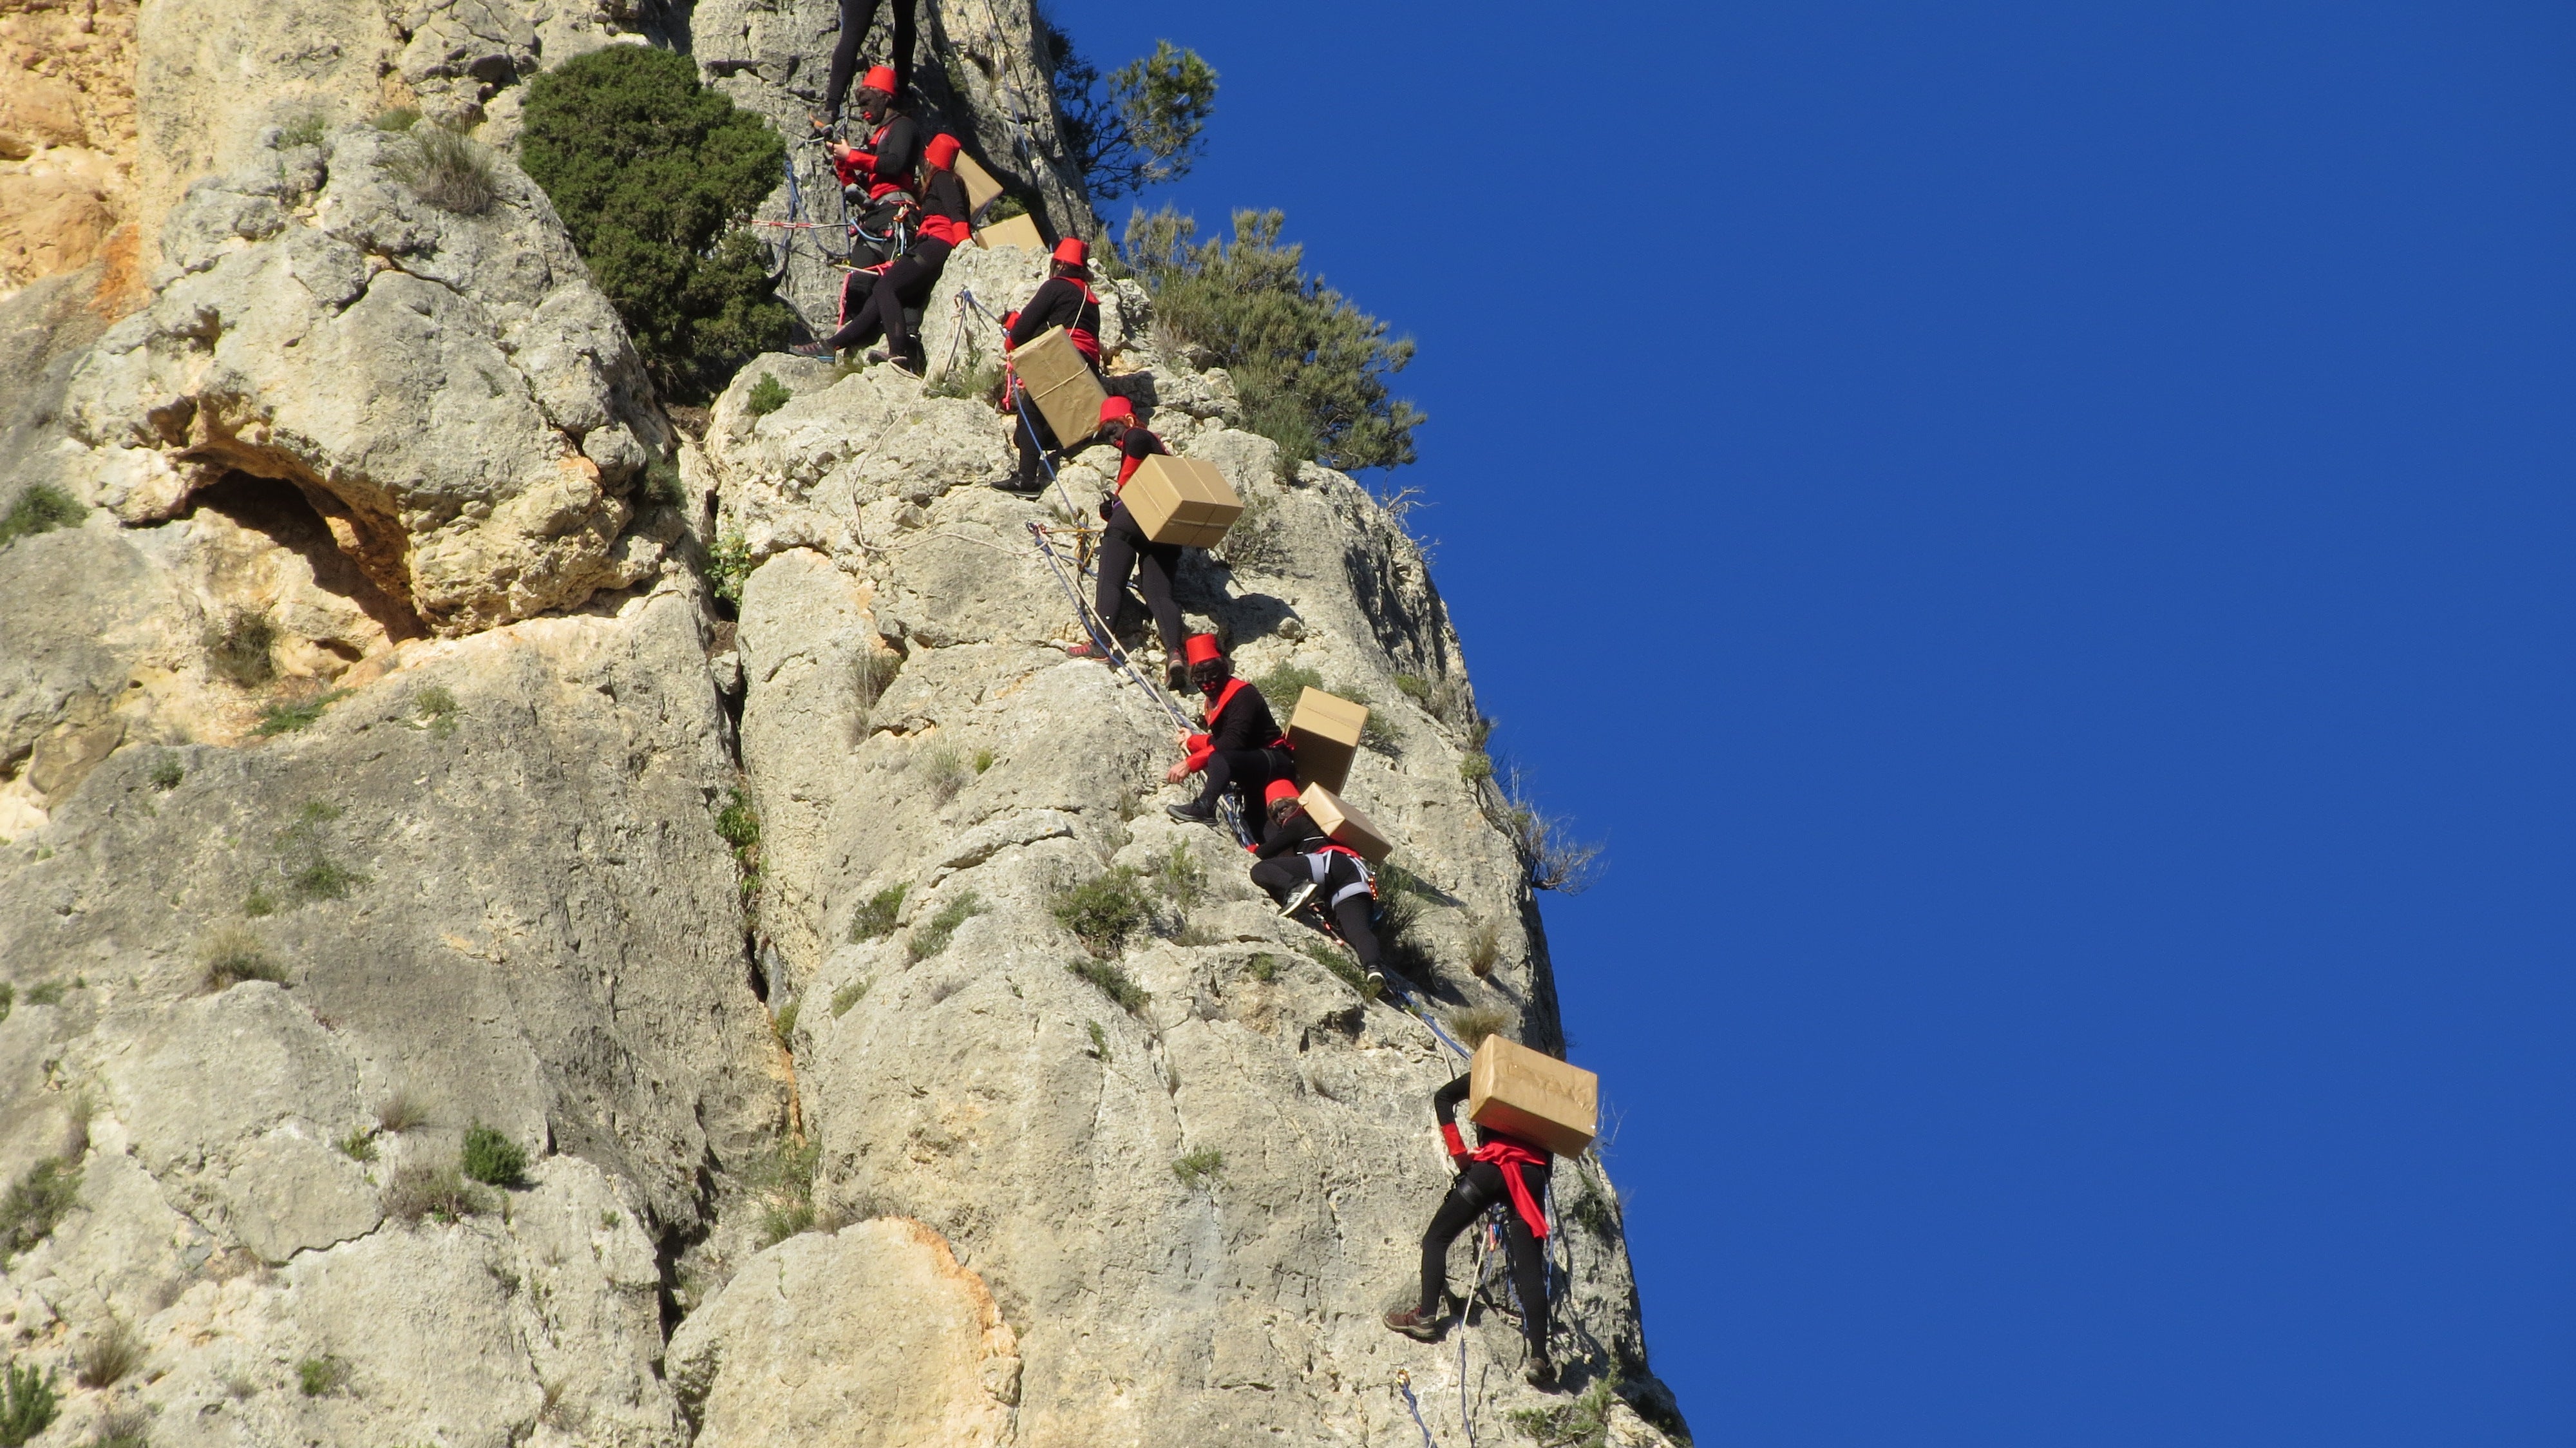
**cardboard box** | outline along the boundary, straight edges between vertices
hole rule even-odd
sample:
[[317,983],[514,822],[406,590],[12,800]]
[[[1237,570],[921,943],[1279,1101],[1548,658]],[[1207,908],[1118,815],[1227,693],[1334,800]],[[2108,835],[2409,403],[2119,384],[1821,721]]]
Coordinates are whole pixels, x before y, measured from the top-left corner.
[[1043,253],[1048,249],[1034,219],[1024,214],[990,224],[976,231],[975,238],[979,245],[988,249],[1015,247]]
[[1579,1156],[1595,1138],[1598,1120],[1598,1075],[1496,1035],[1487,1037],[1471,1057],[1468,1117],[1478,1125],[1517,1137],[1563,1156]]
[[1107,395],[1092,368],[1061,327],[1052,327],[1013,351],[1014,369],[1060,446],[1071,446],[1098,432],[1100,408]]
[[1302,782],[1321,785],[1336,792],[1343,788],[1370,711],[1366,707],[1318,689],[1305,688],[1286,728]]
[[1381,862],[1391,853],[1392,844],[1369,817],[1320,784],[1308,784],[1300,794],[1299,804],[1323,831],[1336,842],[1354,850],[1371,863]]
[[954,170],[965,187],[970,217],[1003,193],[1004,187],[970,155],[961,150],[955,159]]
[[1221,471],[1205,461],[1169,455],[1146,457],[1120,493],[1134,519],[1152,542],[1207,547],[1217,543],[1243,510],[1243,504]]

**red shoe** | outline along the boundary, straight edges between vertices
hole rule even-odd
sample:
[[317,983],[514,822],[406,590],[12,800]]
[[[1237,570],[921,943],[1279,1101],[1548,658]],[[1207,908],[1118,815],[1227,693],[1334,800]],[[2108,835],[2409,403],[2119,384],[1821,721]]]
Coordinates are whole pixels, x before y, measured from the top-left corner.
[[1397,1311],[1391,1311],[1383,1315],[1384,1324],[1392,1330],[1422,1342],[1436,1342],[1440,1336],[1443,1324],[1440,1320],[1426,1315],[1414,1307]]

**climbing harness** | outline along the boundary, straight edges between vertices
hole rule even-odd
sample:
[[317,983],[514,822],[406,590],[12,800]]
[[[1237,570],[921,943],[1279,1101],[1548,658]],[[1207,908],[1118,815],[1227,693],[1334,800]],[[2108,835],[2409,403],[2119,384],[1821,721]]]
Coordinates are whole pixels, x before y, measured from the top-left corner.
[[1421,1414],[1419,1405],[1411,1386],[1408,1370],[1399,1368],[1396,1373],[1395,1382],[1427,1448],[1439,1448]]

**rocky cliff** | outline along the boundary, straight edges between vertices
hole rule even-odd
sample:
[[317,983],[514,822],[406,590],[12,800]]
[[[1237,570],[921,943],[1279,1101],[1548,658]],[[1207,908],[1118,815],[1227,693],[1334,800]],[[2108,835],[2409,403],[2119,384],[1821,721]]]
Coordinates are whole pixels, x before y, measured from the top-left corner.
[[[1421,1017],[1356,991],[1325,938],[1275,916],[1229,839],[1164,819],[1171,720],[1133,679],[1063,652],[1081,628],[1029,525],[1066,540],[1106,480],[1080,456],[1039,503],[982,487],[1006,469],[1007,423],[945,384],[1039,280],[1032,254],[962,252],[929,307],[932,381],[771,355],[746,366],[696,436],[671,426],[547,202],[502,156],[491,206],[464,216],[422,202],[360,106],[415,98],[505,140],[513,80],[582,46],[631,36],[693,46],[709,74],[787,116],[823,7],[440,4],[412,13],[314,0],[274,8],[146,4],[137,23],[139,129],[169,136],[125,204],[151,222],[150,269],[122,292],[96,257],[0,302],[0,507],[40,485],[73,500],[74,520],[0,547],[0,1351],[59,1390],[46,1448],[139,1433],[155,1443],[1052,1445],[1419,1442],[1399,1373],[1441,1442],[1504,1441],[1511,1412],[1565,1407],[1526,1388],[1497,1263],[1472,1321],[1432,1347],[1384,1331],[1445,1178],[1426,1097],[1458,1067]],[[1145,292],[1120,284],[1104,326],[1114,370],[1173,447],[1223,468],[1251,506],[1221,550],[1189,556],[1180,591],[1195,626],[1228,636],[1245,674],[1305,668],[1383,720],[1347,791],[1401,840],[1401,975],[1427,1011],[1557,1044],[1550,961],[1522,859],[1463,770],[1476,722],[1464,659],[1420,549],[1366,490],[1242,430],[1230,383],[1159,343]],[[1619,1379],[1597,1442],[1665,1444],[1676,1421],[1650,1372],[1609,1179],[1589,1158],[1558,1173],[1560,1349],[1574,1390]],[[932,6],[923,30],[978,75],[1032,67],[1026,6]],[[1130,898],[1125,932],[1068,929],[1066,892],[1105,880]]]

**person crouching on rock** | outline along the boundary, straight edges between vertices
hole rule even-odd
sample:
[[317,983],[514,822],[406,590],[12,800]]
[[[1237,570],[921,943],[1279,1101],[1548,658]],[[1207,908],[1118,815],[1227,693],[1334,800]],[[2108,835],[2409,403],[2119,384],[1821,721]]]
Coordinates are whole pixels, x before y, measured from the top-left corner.
[[[1099,504],[1105,524],[1097,564],[1096,610],[1104,630],[1113,630],[1131,575],[1137,578],[1168,658],[1167,685],[1177,693],[1187,681],[1186,667],[1182,662],[1184,624],[1173,589],[1182,555],[1182,545],[1150,542],[1122,500],[1123,488],[1145,458],[1170,451],[1156,435],[1135,423],[1133,405],[1128,398],[1112,396],[1102,402],[1101,434],[1119,448],[1122,460],[1112,493]],[[1098,656],[1099,646],[1085,641],[1068,650],[1075,657]]]
[[1456,1105],[1468,1095],[1471,1077],[1463,1073],[1433,1094],[1440,1130],[1457,1174],[1422,1239],[1418,1306],[1384,1314],[1388,1328],[1423,1342],[1437,1341],[1445,1324],[1446,1266],[1450,1243],[1496,1202],[1509,1201],[1503,1228],[1508,1261],[1530,1355],[1525,1380],[1542,1391],[1555,1391],[1558,1375],[1549,1353],[1549,1307],[1542,1251],[1547,1225],[1543,1208],[1553,1158],[1545,1147],[1480,1126],[1478,1147],[1469,1151],[1454,1117]]
[[[934,137],[925,148],[919,215],[912,244],[903,257],[884,266],[851,319],[828,340],[791,348],[798,355],[829,356],[883,334],[885,347],[867,354],[870,362],[891,360],[901,370],[919,376],[926,365],[904,310],[925,303],[953,248],[971,238],[964,184],[952,168],[962,145],[955,137],[944,133]],[[853,274],[852,284],[867,271]]]
[[1372,995],[1384,988],[1380,945],[1372,925],[1376,883],[1363,856],[1330,838],[1301,806],[1297,787],[1291,779],[1273,779],[1263,789],[1269,819],[1249,878],[1281,903],[1281,916],[1292,916],[1320,895],[1342,938],[1358,957]]
[[[1025,306],[1005,316],[1005,355],[1059,325],[1096,374],[1100,359],[1100,303],[1088,282],[1087,245],[1082,239],[1068,237],[1054,247],[1051,276],[1038,287]],[[1036,492],[1044,486],[1038,477],[1041,453],[1062,447],[1024,387],[1014,379],[1010,402],[1020,421],[1015,431],[1019,457],[1014,480],[1000,485],[1007,491]]]
[[1167,813],[1176,820],[1203,824],[1215,820],[1217,801],[1231,788],[1246,792],[1259,790],[1273,779],[1294,779],[1294,757],[1261,692],[1231,675],[1231,667],[1212,635],[1198,634],[1186,639],[1185,654],[1192,684],[1207,698],[1205,733],[1175,735],[1188,757],[1167,771],[1167,783],[1181,784],[1191,772],[1203,772],[1205,777],[1199,798],[1190,804],[1167,805]]

